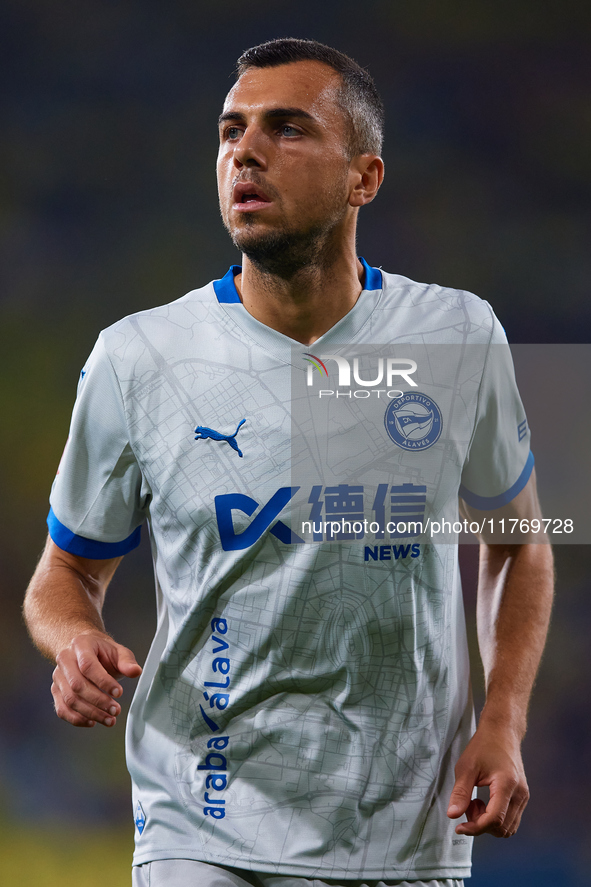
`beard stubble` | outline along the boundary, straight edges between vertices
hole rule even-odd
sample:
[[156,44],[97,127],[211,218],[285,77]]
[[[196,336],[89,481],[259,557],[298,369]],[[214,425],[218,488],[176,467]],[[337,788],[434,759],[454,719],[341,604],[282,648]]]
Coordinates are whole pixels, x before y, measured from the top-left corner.
[[[227,221],[223,220],[234,244],[263,273],[289,280],[305,268],[319,268],[331,265],[333,253],[332,247],[336,230],[344,218],[347,208],[343,179],[323,193],[323,211],[320,218],[306,225],[286,225],[269,230],[257,230],[257,221],[254,214],[243,216],[244,222],[240,229],[232,231]],[[257,182],[251,171],[249,181]],[[261,187],[269,188],[261,181]]]

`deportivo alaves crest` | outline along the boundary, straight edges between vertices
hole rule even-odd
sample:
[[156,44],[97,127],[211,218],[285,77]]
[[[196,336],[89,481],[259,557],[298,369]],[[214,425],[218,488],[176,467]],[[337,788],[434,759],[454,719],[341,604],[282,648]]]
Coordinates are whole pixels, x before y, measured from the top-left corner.
[[241,427],[245,422],[247,420],[243,419],[239,422],[234,434],[230,435],[225,435],[218,431],[205,426],[197,426],[195,430],[196,435],[194,440],[204,440],[209,439],[221,442],[227,442],[238,454],[242,459],[243,455],[236,441],[236,437]]

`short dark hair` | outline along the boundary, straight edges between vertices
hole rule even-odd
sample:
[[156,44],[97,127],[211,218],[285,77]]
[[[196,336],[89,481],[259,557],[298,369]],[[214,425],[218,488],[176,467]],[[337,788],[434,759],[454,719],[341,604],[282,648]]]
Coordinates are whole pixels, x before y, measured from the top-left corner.
[[384,126],[384,107],[371,75],[355,61],[340,51],[314,40],[291,38],[280,38],[260,44],[245,51],[237,61],[237,76],[241,76],[250,68],[274,67],[299,61],[317,61],[327,65],[340,73],[342,84],[339,90],[338,101],[348,120],[349,126],[348,149],[351,157],[363,153],[381,154]]

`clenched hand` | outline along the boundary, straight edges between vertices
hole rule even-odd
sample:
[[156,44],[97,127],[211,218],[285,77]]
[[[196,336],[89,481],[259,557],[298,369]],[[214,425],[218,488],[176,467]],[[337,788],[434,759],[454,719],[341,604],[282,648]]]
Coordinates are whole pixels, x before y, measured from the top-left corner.
[[115,700],[122,695],[123,689],[116,679],[123,677],[137,678],[143,672],[131,651],[99,631],[78,634],[56,657],[57,664],[53,674],[52,692],[57,716],[78,727],[93,727],[97,721],[108,727],[114,726],[122,708]]
[[[467,822],[459,823],[455,830],[457,834],[473,836],[489,833],[498,837],[511,837],[516,832],[529,798],[529,792],[523,767],[519,742],[510,735],[509,731],[493,730],[489,727],[477,730],[455,767],[456,780],[451,796],[447,816],[454,820],[466,813]],[[474,786],[490,786],[490,800],[486,806],[481,799],[471,799]]]

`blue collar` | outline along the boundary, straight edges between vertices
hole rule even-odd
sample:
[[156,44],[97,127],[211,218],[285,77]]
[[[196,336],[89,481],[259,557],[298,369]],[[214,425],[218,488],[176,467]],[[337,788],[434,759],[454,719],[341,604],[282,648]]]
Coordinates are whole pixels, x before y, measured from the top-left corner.
[[[223,278],[213,281],[214,289],[219,303],[240,303],[240,299],[234,281],[234,277],[242,270],[240,265],[232,265]],[[377,268],[369,266],[363,258],[359,257],[364,269],[364,274],[362,282],[364,290],[370,291],[382,289],[382,276],[381,271]]]

